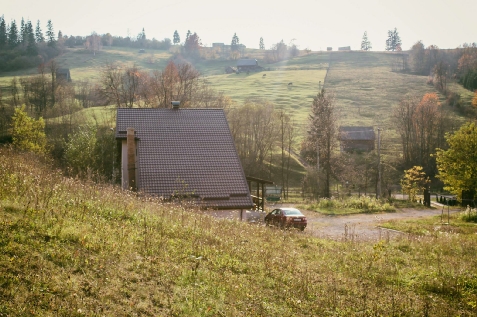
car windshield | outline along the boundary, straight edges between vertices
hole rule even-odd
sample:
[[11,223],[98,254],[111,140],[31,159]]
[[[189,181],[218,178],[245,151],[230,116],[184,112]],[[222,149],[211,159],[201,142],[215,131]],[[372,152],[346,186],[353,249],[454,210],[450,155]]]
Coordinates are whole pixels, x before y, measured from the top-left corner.
[[286,209],[282,211],[285,213],[283,214],[288,215],[297,215],[302,216],[302,214],[299,210],[293,209]]

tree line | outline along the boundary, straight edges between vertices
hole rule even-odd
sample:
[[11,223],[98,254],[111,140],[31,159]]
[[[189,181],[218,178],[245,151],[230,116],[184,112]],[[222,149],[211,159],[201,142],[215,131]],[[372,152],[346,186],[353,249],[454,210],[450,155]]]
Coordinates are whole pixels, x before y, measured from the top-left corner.
[[[6,23],[4,16],[0,16],[0,71],[9,71],[34,67],[42,63],[45,63],[52,58],[60,54],[52,22],[49,19],[46,26],[46,32],[43,33],[39,19],[34,27],[31,21],[22,19],[19,26],[15,20],[12,20],[10,24]],[[61,37],[61,30],[59,34]]]

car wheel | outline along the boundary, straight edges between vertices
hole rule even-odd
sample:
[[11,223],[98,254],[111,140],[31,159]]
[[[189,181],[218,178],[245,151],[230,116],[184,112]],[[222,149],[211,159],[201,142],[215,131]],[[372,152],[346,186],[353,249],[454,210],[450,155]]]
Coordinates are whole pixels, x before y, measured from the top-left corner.
[[299,228],[301,229],[299,230],[304,231],[305,229],[305,227],[303,226]]

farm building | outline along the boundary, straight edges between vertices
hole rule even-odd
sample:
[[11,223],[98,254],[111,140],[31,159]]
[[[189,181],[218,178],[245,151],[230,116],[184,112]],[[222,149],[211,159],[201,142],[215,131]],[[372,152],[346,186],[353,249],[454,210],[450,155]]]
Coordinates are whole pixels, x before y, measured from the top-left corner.
[[255,59],[241,59],[237,61],[237,68],[238,72],[245,72],[250,71],[252,72],[257,71],[261,71],[262,69],[262,67],[258,65],[258,61]]
[[237,71],[238,70],[234,67],[229,66],[225,68],[225,73],[227,74],[236,73]]
[[351,47],[350,46],[346,46],[344,47],[340,47],[339,46],[338,51],[350,51],[351,49]]
[[332,47],[327,47],[327,51],[332,51]]
[[56,77],[57,81],[62,82],[60,81],[68,82],[72,82],[69,68],[58,68],[56,72]]
[[374,127],[345,126],[341,126],[339,130],[340,150],[345,152],[358,151],[368,152],[374,150],[375,146],[375,136]]
[[165,199],[184,198],[191,200],[203,209],[228,210],[237,210],[241,213],[245,210],[254,208],[247,181],[234,145],[225,114],[222,109],[182,109],[176,106],[170,109],[156,108],[118,108],[115,137],[121,145],[121,173],[122,187]]

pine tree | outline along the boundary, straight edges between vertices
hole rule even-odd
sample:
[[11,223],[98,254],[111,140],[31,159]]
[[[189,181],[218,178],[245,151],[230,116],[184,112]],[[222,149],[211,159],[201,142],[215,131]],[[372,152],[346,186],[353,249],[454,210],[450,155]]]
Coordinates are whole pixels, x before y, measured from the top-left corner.
[[373,48],[372,47],[371,43],[368,39],[367,35],[367,31],[365,31],[363,35],[362,41],[361,44],[361,50],[366,51],[367,51]]
[[35,36],[31,22],[32,21],[28,21],[26,25],[26,30],[25,34],[26,38],[27,51],[28,55],[29,55],[33,56],[38,54],[38,50],[36,45]]
[[189,39],[189,38],[192,34],[190,30],[189,29],[186,35],[186,43]]
[[265,48],[264,42],[262,37],[260,37],[259,49],[264,50]]
[[239,40],[239,39],[235,32],[234,34],[231,42],[231,47],[232,51],[234,51],[238,50]]
[[40,22],[41,21],[37,20],[37,23],[35,31],[35,38],[37,43],[43,43],[45,40],[43,33],[40,26]]
[[49,47],[55,47],[56,45],[55,35],[54,33],[53,26],[51,20],[48,20],[47,25],[47,29],[46,34],[47,42]]
[[17,41],[21,44],[25,44],[26,42],[27,37],[26,36],[26,25],[24,20],[22,16],[20,27],[19,37],[19,41]]
[[179,44],[180,42],[180,37],[177,31],[176,29],[173,35],[173,44]]
[[11,23],[10,28],[8,34],[8,45],[12,48],[16,47],[18,43],[18,32],[15,20],[14,19]]
[[8,37],[7,35],[7,31],[5,21],[3,16],[1,16],[0,19],[0,50],[5,48],[7,44]]
[[307,138],[304,145],[313,156],[313,159],[317,158],[318,152],[320,169],[318,173],[324,173],[324,180],[320,184],[320,197],[330,197],[330,182],[333,172],[334,158],[333,156],[335,152],[337,144],[337,119],[333,96],[326,93],[323,88],[313,100],[311,111],[309,118],[309,128]]

